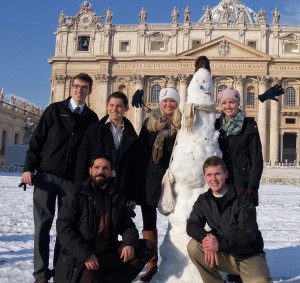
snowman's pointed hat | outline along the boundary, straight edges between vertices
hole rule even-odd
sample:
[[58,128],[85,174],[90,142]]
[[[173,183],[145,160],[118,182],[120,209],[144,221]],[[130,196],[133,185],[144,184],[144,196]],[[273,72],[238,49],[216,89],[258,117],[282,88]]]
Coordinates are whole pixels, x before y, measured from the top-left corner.
[[177,103],[178,105],[180,102],[180,96],[178,92],[175,88],[171,87],[166,87],[168,88],[163,88],[160,90],[159,97],[159,103],[160,103],[165,99],[170,98],[174,99]]

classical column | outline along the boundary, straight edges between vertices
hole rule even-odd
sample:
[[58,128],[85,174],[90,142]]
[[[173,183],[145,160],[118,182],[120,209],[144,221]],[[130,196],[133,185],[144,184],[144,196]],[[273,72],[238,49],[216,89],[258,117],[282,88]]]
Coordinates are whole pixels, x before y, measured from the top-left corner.
[[92,94],[91,101],[93,101],[93,105],[94,105],[92,108],[97,114],[100,119],[104,116],[106,115],[106,102],[108,95],[108,84],[110,77],[109,75],[103,74],[99,74],[95,76],[96,83],[97,81],[97,86],[96,90],[94,90]]
[[65,99],[69,96],[69,93],[65,93],[67,92],[66,87],[66,83],[69,78],[68,76],[64,75],[60,74],[62,75],[54,75],[54,79],[55,91],[54,90],[55,95],[52,98],[52,99],[51,103],[64,100]]
[[[270,151],[269,161],[271,161],[274,165],[275,161],[279,161],[279,102],[277,102],[273,100],[271,100],[270,117],[270,139],[269,143]],[[280,83],[280,80],[276,79],[273,84],[277,84]]]
[[166,83],[167,87],[172,87],[176,88],[176,81],[178,77],[177,75],[167,75],[165,76],[166,80]]
[[[266,163],[267,159],[267,100],[263,103],[259,101],[258,104],[258,128],[259,130],[262,147],[263,159]],[[267,88],[267,78],[263,76],[259,76],[258,78],[259,86],[259,94],[261,94],[265,92]]]
[[236,84],[236,89],[240,94],[240,104],[243,108],[244,104],[244,81],[246,77],[247,76],[237,75],[239,76],[234,76],[235,86]]
[[[134,107],[134,118],[133,125],[135,129],[135,131],[139,134],[143,124],[143,107],[139,107],[139,108]],[[142,91],[144,88],[144,76],[142,75],[134,75],[130,77],[132,81],[135,85],[135,90],[141,89]],[[145,100],[145,93],[143,99]]]
[[180,100],[179,108],[182,113],[187,97],[187,86],[188,76],[184,74],[180,74],[178,77],[180,82],[179,88]]
[[279,162],[282,162],[283,160],[283,140],[284,132],[281,132],[280,135],[280,158]]

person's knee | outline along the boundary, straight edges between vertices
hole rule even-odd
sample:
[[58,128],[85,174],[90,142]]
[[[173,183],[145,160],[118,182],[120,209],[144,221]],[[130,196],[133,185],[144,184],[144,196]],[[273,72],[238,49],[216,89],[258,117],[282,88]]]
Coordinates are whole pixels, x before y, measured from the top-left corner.
[[187,245],[187,250],[190,258],[193,258],[198,254],[199,257],[198,251],[199,253],[199,247],[200,243],[197,241],[193,239],[191,239]]

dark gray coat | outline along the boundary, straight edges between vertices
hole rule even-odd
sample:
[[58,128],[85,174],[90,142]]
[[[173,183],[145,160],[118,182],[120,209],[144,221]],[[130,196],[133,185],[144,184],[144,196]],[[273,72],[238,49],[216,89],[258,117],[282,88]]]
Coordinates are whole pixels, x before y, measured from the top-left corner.
[[[57,263],[55,267],[55,278],[58,283],[77,283],[84,268],[84,261],[94,253],[93,249],[99,225],[99,221],[96,216],[95,202],[96,194],[95,190],[91,186],[91,181],[87,180],[80,188],[79,184],[76,189],[71,190],[73,193],[68,194],[58,215],[57,222],[57,237],[62,245]],[[128,212],[125,199],[119,195],[112,186],[109,191],[112,207],[111,215],[112,221],[112,226],[109,245],[116,243],[118,239],[118,235],[121,235],[125,246],[136,246],[138,242],[138,232]]]

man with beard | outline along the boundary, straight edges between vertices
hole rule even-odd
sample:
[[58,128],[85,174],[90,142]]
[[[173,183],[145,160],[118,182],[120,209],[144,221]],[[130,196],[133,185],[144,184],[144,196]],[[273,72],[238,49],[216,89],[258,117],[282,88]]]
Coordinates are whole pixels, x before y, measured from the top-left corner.
[[[139,239],[138,232],[131,218],[124,198],[116,192],[111,180],[112,170],[111,163],[108,157],[104,155],[99,155],[92,160],[89,170],[90,178],[77,188],[76,193],[73,187],[73,193],[69,193],[59,213],[57,221],[57,236],[62,245],[62,248],[55,269],[55,281],[61,283],[90,283],[117,282],[127,283],[131,282],[139,273],[147,262],[153,255],[153,245],[150,241]],[[118,241],[118,235],[122,236],[123,242]]]

